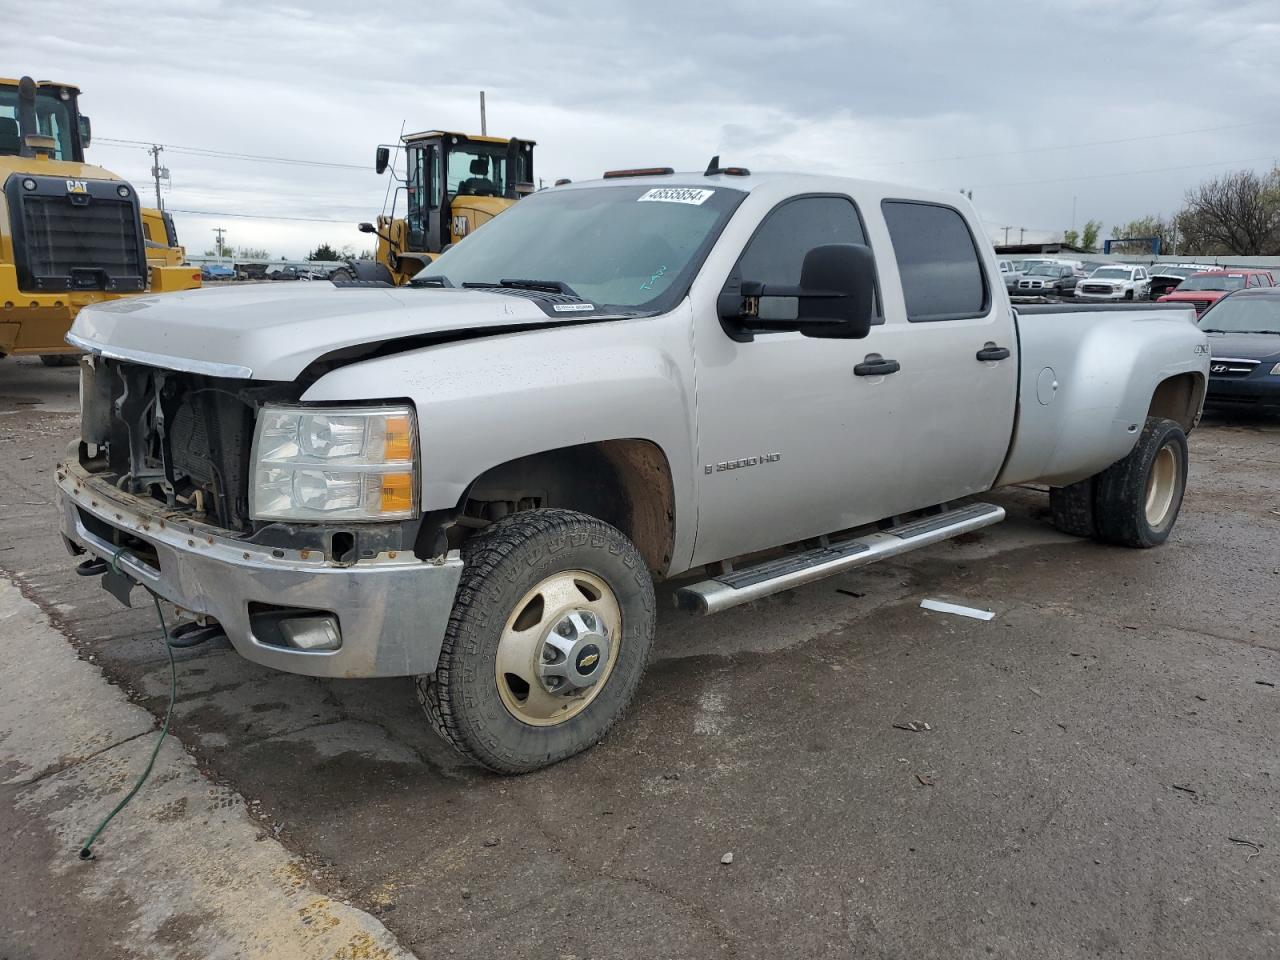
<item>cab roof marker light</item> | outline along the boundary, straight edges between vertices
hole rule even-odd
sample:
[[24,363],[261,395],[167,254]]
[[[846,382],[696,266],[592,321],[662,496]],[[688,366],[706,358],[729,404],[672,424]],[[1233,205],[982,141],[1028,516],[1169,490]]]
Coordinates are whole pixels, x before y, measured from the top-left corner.
[[673,175],[675,171],[670,167],[655,167],[653,168],[640,168],[606,171],[603,175],[603,179],[610,179],[651,176],[662,176]]

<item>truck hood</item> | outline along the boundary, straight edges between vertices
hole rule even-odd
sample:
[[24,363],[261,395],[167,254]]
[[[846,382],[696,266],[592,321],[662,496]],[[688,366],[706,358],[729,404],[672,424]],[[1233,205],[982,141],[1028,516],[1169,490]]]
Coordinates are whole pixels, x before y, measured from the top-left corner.
[[308,283],[278,284],[263,283],[126,298],[81,309],[67,341],[87,351],[164,368],[225,377],[292,382],[311,363],[334,352],[410,338],[446,338],[451,333],[463,334],[603,319],[597,314],[575,312],[552,317],[528,297],[482,291],[433,288],[339,287],[325,280]]
[[1199,301],[1214,302],[1226,295],[1227,291],[1211,290],[1184,290],[1176,289],[1160,298],[1161,302],[1180,302]]
[[1264,362],[1280,362],[1280,335],[1233,333],[1207,333],[1212,356],[1256,360]]

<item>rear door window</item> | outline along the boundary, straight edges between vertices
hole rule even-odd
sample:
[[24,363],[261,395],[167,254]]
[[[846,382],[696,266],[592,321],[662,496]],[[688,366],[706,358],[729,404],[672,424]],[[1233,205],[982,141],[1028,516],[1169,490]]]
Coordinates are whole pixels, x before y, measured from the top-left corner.
[[990,295],[976,244],[967,224],[959,211],[946,205],[912,201],[885,200],[882,207],[893,245],[901,279],[908,320],[912,322],[932,322],[980,317],[988,313]]

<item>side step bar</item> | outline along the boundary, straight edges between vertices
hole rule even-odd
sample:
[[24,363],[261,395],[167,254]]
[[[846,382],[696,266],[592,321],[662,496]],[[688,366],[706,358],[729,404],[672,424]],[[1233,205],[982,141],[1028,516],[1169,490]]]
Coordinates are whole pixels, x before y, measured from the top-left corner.
[[960,508],[921,518],[891,528],[768,561],[680,588],[675,595],[677,607],[694,613],[711,614],[782,591],[790,589],[857,567],[923,547],[1000,522],[1005,516],[1004,508],[988,503],[971,503]]

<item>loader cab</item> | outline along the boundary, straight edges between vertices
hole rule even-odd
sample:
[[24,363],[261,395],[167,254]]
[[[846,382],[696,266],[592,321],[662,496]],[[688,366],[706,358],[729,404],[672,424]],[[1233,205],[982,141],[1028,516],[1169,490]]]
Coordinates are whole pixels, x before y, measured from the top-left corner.
[[405,136],[406,166],[406,251],[437,254],[450,244],[460,241],[533,189],[533,141],[481,136],[439,131],[431,131]]
[[88,118],[81,115],[78,109],[79,89],[71,85],[45,81],[35,82],[29,76],[18,79],[0,78],[0,157],[8,156],[84,162],[84,150],[90,142],[90,126]]

